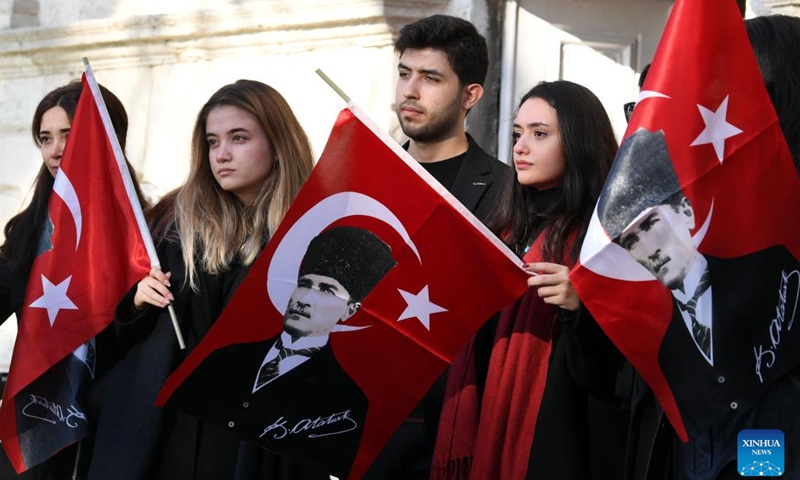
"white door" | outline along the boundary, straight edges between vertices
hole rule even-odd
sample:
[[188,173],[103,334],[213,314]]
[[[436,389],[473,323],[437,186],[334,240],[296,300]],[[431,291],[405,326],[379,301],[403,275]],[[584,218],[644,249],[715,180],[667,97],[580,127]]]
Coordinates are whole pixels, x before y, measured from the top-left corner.
[[515,110],[522,95],[539,82],[562,79],[581,84],[596,94],[605,107],[619,141],[626,127],[623,109],[625,103],[636,100],[638,73],[651,59],[672,5],[672,1],[644,0],[615,1],[611,0],[521,0],[508,2],[506,8],[498,150],[501,160],[509,160],[511,145],[510,139],[511,125]]

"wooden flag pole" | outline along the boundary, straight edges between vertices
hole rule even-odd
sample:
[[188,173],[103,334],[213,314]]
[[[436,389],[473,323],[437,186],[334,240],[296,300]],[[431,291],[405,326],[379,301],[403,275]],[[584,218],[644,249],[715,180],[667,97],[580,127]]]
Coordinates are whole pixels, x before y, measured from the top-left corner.
[[347,103],[349,104],[351,101],[350,97],[329,78],[322,70],[318,68],[316,72],[322,79],[324,81]]

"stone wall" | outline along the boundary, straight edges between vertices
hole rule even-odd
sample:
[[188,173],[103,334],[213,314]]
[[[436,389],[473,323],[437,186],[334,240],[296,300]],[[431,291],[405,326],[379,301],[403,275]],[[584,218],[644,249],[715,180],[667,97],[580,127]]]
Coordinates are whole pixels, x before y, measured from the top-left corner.
[[796,0],[749,0],[747,3],[748,16],[755,16],[773,14],[780,14],[796,16],[800,16],[800,1]]

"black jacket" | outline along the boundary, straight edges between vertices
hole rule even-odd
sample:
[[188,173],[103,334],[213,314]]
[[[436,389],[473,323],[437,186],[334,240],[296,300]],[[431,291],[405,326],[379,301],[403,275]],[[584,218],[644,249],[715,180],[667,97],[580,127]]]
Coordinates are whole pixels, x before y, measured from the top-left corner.
[[238,438],[226,429],[202,421],[169,407],[159,408],[153,404],[166,379],[191,350],[199,343],[220,314],[249,269],[237,265],[215,276],[199,270],[199,292],[195,293],[184,283],[185,271],[180,244],[164,240],[157,248],[163,271],[172,271],[171,289],[175,299],[173,303],[188,349],[180,352],[167,309],[149,307],[139,314],[132,311],[136,286],[118,304],[115,324],[117,341],[126,354],[114,368],[96,387],[91,396],[99,411],[95,448],[89,478],[93,480],[150,480],[159,479],[182,480],[208,480],[297,478],[293,472],[295,466],[266,451],[243,446]]
[[[182,406],[187,412],[234,431],[243,438],[260,444],[273,451],[290,453],[293,460],[309,466],[325,464],[324,470],[344,478],[354,460],[360,441],[367,412],[367,397],[339,364],[329,343],[303,363],[253,392],[253,386],[265,356],[277,340],[277,336],[262,342],[231,345],[212,352],[173,394],[170,403]],[[311,428],[311,422],[318,419],[339,419]],[[203,395],[212,386],[225,394]]]
[[[78,478],[84,478],[89,459],[89,451],[91,447],[91,439],[86,439],[81,442],[83,451],[78,455],[78,444],[69,445],[45,462],[31,468],[22,474],[17,475],[3,449],[0,453],[0,479],[12,478],[22,480],[57,480],[71,477],[77,458],[80,463],[78,467]],[[21,321],[21,316],[29,272],[13,272],[5,261],[0,260],[0,325],[13,313],[17,316],[18,325]],[[98,340],[98,348],[106,346]]]

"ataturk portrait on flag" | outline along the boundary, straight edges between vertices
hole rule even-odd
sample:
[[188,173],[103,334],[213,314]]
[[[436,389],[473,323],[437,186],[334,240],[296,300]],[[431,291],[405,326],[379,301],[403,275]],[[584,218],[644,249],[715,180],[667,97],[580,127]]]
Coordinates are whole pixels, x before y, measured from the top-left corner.
[[395,142],[375,127],[357,107],[351,106],[341,113],[321,158],[281,224],[205,338],[169,378],[157,400],[232,431],[240,437],[304,465],[340,477],[360,479],[385,444],[452,359],[485,320],[523,293],[527,276],[517,258]]
[[[800,181],[736,5],[722,0],[699,2],[681,0],[675,4],[582,245],[579,264],[570,274],[574,288],[600,326],[648,384],[681,441],[708,438],[712,429],[735,425],[741,428],[775,428],[759,421],[760,405],[768,405],[800,361],[800,331],[794,323],[800,292],[800,216]],[[721,432],[713,430],[715,446]]]
[[[295,444],[298,450],[311,448],[314,453],[331,452],[340,458],[336,463],[350,465],[355,457],[366,414],[367,400],[360,388],[342,368],[333,353],[329,336],[337,325],[342,325],[360,310],[363,301],[380,280],[396,265],[388,245],[366,228],[336,226],[323,231],[311,240],[299,266],[296,283],[284,312],[281,333],[264,341],[234,345],[219,349],[208,356],[177,390],[174,398],[202,390],[206,379],[216,378],[215,387],[236,399],[220,398],[220,405],[210,401],[206,406],[209,420],[216,416],[219,423],[226,423],[244,438],[252,439],[265,446]],[[289,241],[288,246],[302,248]],[[288,392],[301,392],[294,396]]]
[[651,132],[642,128],[630,135],[623,143],[597,208],[600,223],[609,237],[670,292],[672,299],[671,321],[659,349],[659,362],[668,382],[687,386],[673,390],[678,407],[689,424],[702,424],[703,417],[691,418],[696,409],[691,407],[699,397],[725,403],[726,382],[735,391],[758,391],[776,362],[782,365],[789,353],[779,346],[783,341],[788,345],[800,340],[796,331],[792,331],[800,282],[798,262],[782,244],[733,258],[719,258],[697,251],[713,221],[713,202],[701,225],[692,202],[680,185],[662,131]]

